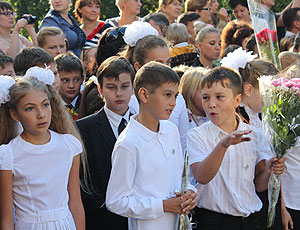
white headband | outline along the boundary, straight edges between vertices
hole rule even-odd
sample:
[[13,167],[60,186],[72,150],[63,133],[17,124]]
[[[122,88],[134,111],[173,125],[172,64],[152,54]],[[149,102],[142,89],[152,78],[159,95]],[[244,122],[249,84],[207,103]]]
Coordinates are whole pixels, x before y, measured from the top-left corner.
[[158,36],[158,31],[147,22],[137,21],[135,21],[127,27],[124,34],[123,38],[126,44],[127,44],[131,47],[134,47],[138,41],[146,36],[150,35],[154,35]]
[[38,80],[43,82],[48,85],[52,85],[54,82],[55,78],[54,73],[50,70],[48,66],[45,67],[47,68],[43,68],[36,66],[30,68],[26,71],[25,76],[31,76],[37,78]]
[[242,49],[242,47],[240,47],[232,52],[228,53],[226,57],[224,57],[221,61],[221,66],[226,67],[228,67],[236,70],[239,71],[239,68],[245,68],[247,62],[254,60],[257,56],[256,54],[254,55],[252,55],[252,51],[248,52]]
[[0,78],[0,105],[5,103],[9,101],[10,99],[9,93],[9,89],[15,84],[15,80],[11,77],[9,76],[5,76],[1,75]]

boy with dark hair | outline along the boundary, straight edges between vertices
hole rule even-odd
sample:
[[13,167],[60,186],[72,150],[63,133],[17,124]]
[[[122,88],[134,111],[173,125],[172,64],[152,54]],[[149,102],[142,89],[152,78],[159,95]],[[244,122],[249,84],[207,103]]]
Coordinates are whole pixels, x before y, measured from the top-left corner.
[[54,73],[55,79],[55,80],[52,86],[58,91],[60,86],[60,79],[54,59],[48,52],[41,48],[37,47],[27,47],[22,50],[22,51],[18,53],[14,59],[14,64],[13,64],[16,75],[20,75],[21,76],[25,75],[26,71],[31,67],[37,66],[43,68],[48,68]]
[[189,33],[191,37],[189,39],[189,43],[194,45],[195,43],[195,39],[196,35],[194,31],[194,23],[197,21],[201,21],[200,16],[198,13],[194,12],[188,12],[181,14],[177,19],[178,22],[183,24],[186,25],[188,32]]
[[13,66],[13,62],[14,62],[13,58],[9,56],[4,54],[5,53],[1,54],[0,52],[0,75],[7,75],[13,77],[17,76],[15,74],[15,72]]
[[143,18],[143,21],[146,22],[150,23],[158,32],[159,36],[165,37],[165,32],[166,32],[169,25],[169,21],[167,17],[161,12],[151,12]]
[[167,120],[175,107],[178,90],[179,77],[171,68],[162,64],[155,62],[149,62],[138,70],[134,82],[135,93],[138,99],[140,107],[139,114],[132,117],[127,127],[118,138],[112,156],[112,170],[108,186],[106,198],[106,205],[109,210],[118,214],[129,218],[129,229],[140,230],[151,230],[156,229],[173,230],[177,228],[177,213],[187,213],[195,207],[196,193],[189,189],[183,196],[175,196],[173,192],[181,190],[181,179],[183,167],[183,156],[181,147],[179,134],[176,126]]
[[76,121],[85,145],[89,167],[89,171],[92,185],[90,194],[82,191],[83,200],[86,216],[86,230],[100,229],[105,230],[128,230],[128,219],[112,213],[107,210],[105,204],[106,194],[106,190],[111,170],[111,156],[115,142],[120,133],[128,122],[131,114],[128,108],[128,104],[133,93],[133,85],[134,71],[131,65],[125,58],[113,56],[105,60],[98,69],[97,76],[99,84],[98,89],[100,94],[105,102],[104,107],[97,113],[89,116],[80,120]]
[[55,57],[55,61],[60,77],[61,82],[59,91],[62,98],[69,112],[72,116],[75,121],[77,119],[78,111],[80,105],[81,97],[80,89],[84,79],[84,74],[83,65],[81,61],[77,56],[70,52],[63,54],[61,54]]
[[188,148],[190,155],[190,165],[194,178],[201,184],[198,185],[198,196],[195,220],[199,222],[199,229],[229,230],[256,230],[260,229],[258,219],[256,213],[261,209],[262,204],[255,191],[263,191],[267,189],[268,181],[271,173],[280,174],[284,171],[284,159],[271,158],[272,151],[260,130],[243,122],[235,111],[241,101],[242,83],[240,76],[236,71],[225,67],[218,67],[209,71],[203,79],[201,83],[202,97],[202,104],[207,116],[211,120],[200,127],[193,128],[188,134],[187,139]]
[[45,64],[48,65],[51,63],[54,63],[54,59],[48,52],[41,48],[37,47],[27,47],[22,50],[22,51],[18,53],[14,59],[14,69],[17,75],[24,75],[29,68],[34,66],[45,67]]
[[287,9],[286,12],[285,10],[282,17],[284,25],[287,31],[286,32],[285,37],[293,35],[296,35],[299,31],[300,33],[300,7],[296,7],[296,8]]

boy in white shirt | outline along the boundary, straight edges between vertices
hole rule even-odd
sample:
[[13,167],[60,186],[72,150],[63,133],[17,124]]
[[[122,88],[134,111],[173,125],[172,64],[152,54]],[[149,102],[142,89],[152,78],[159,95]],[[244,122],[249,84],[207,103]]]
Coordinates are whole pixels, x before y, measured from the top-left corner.
[[106,198],[106,205],[109,210],[123,216],[128,217],[129,229],[151,230],[156,229],[173,230],[177,228],[178,213],[187,213],[195,207],[196,195],[192,190],[188,190],[183,196],[177,197],[173,194],[181,189],[181,181],[183,166],[183,156],[181,148],[179,133],[175,125],[168,121],[162,121],[168,119],[174,108],[176,103],[176,98],[178,91],[179,78],[175,72],[169,67],[156,62],[150,62],[142,67],[136,74],[134,83],[135,93],[139,101],[140,109],[138,115],[132,117],[128,125],[118,138],[112,156],[112,170],[108,186]]
[[202,105],[210,121],[202,125],[191,130],[187,136],[187,143],[190,156],[190,166],[195,179],[200,183],[198,186],[198,196],[195,220],[199,223],[197,229],[208,230],[253,230],[260,229],[258,220],[255,213],[261,209],[262,204],[255,191],[262,191],[267,189],[268,180],[271,173],[280,174],[284,171],[284,159],[279,160],[275,157],[271,158],[271,150],[261,131],[242,122],[240,118],[234,111],[240,103],[242,97],[241,93],[242,87],[241,79],[238,73],[231,69],[224,67],[218,67],[209,71],[203,79],[201,83],[202,95]]

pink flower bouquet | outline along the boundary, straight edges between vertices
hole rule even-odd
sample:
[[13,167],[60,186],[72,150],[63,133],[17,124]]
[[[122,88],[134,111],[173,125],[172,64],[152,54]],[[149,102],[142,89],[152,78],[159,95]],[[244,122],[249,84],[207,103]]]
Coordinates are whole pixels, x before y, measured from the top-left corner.
[[[263,123],[266,134],[269,138],[273,151],[279,159],[285,156],[285,155],[295,144],[298,136],[300,136],[300,77],[290,75],[291,71],[288,71],[277,76],[262,76],[259,80],[259,85],[261,94],[263,101]],[[268,223],[267,227],[271,227],[273,223],[275,215],[275,206],[278,199],[280,188],[280,176],[278,175],[272,174],[269,181],[268,191],[269,195]],[[300,66],[300,62],[296,63],[298,70]],[[291,67],[295,69],[295,65]],[[296,78],[289,78],[294,77]]]

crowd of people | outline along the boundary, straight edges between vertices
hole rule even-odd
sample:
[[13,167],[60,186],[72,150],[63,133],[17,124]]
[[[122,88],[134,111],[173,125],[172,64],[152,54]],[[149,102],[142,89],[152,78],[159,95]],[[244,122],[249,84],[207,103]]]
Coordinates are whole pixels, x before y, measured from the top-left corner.
[[[7,230],[71,230],[94,229],[113,230],[173,230],[178,229],[179,214],[190,215],[193,229],[206,230],[255,230],[266,229],[268,206],[268,181],[271,174],[282,175],[284,181],[276,209],[276,215],[272,230],[300,229],[300,198],[297,187],[300,182],[300,164],[299,143],[291,150],[293,154],[281,159],[276,158],[262,129],[262,109],[258,78],[264,75],[276,75],[281,71],[271,62],[260,59],[247,1],[243,0],[229,0],[230,9],[223,8],[217,0],[159,0],[158,11],[140,18],[140,11],[143,6],[141,0],[116,0],[119,16],[100,21],[101,0],[75,0],[74,18],[70,13],[71,0],[50,0],[51,7],[39,26],[39,30],[35,32],[31,14],[15,21],[16,12],[9,3],[0,0],[0,229]],[[293,0],[282,12],[274,13],[280,50],[279,58],[282,71],[300,59],[300,0]],[[182,178],[185,152],[189,157],[189,178],[186,191],[182,191]],[[267,10],[274,6],[274,0],[260,0]],[[22,29],[26,30],[30,40],[19,33]]]

